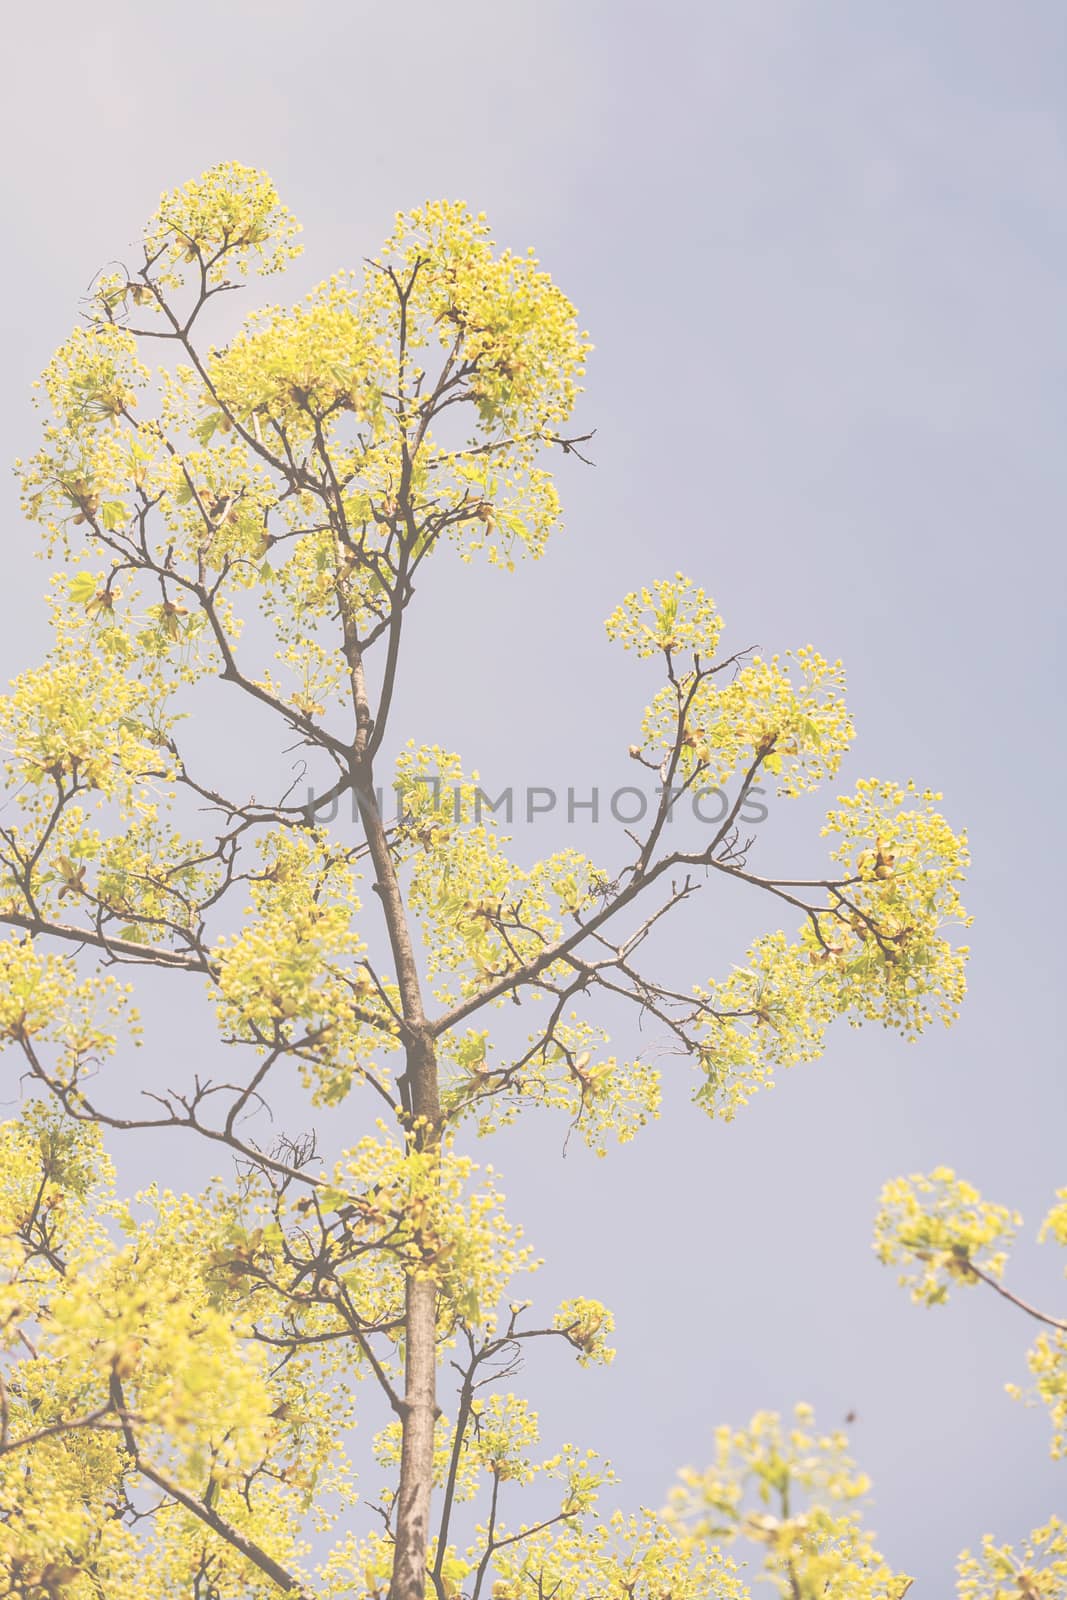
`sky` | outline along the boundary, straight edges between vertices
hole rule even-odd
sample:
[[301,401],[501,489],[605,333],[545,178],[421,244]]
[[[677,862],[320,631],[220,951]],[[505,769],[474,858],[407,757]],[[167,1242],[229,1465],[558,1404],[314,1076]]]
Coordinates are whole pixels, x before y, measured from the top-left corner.
[[[396,714],[398,730],[456,750],[493,785],[611,790],[623,783],[649,682],[605,640],[601,621],[629,588],[682,569],[716,596],[733,648],[813,645],[846,663],[859,738],[838,789],[869,773],[929,784],[972,841],[970,992],[960,1024],[909,1047],[889,1033],[842,1031],[818,1064],[798,1069],[726,1127],[689,1105],[687,1068],[674,1064],[662,1122],[602,1163],[562,1144],[558,1125],[522,1126],[493,1153],[514,1215],[546,1262],[537,1298],[595,1294],[617,1313],[619,1358],[605,1374],[548,1362],[528,1374],[550,1437],[564,1429],[612,1457],[625,1504],[661,1506],[677,1468],[710,1460],[712,1428],[808,1400],[827,1427],[856,1411],[851,1446],[875,1484],[872,1521],[885,1554],[929,1595],[948,1593],[956,1552],[988,1530],[1011,1540],[1064,1507],[1063,1472],[1047,1461],[1047,1418],[1007,1399],[1003,1383],[1024,1380],[1029,1327],[992,1297],[968,1293],[937,1313],[913,1308],[869,1249],[881,1182],[945,1162],[1027,1218],[1011,1281],[1023,1295],[1064,1307],[1063,1265],[1031,1238],[1064,1173],[1062,655],[1067,223],[1067,12],[1056,2],[851,5],[844,0],[623,3],[277,4],[56,4],[9,13],[3,128],[3,436],[9,458],[34,448],[30,385],[70,326],[91,275],[133,241],[161,192],[223,159],[266,168],[304,227],[305,256],[273,293],[293,300],[320,278],[373,252],[398,209],[446,195],[487,211],[499,242],[536,253],[575,303],[596,347],[577,421],[596,430],[593,469],[567,460],[559,480],[568,524],[542,562],[511,574],[446,567],[418,601]],[[7,480],[0,669],[6,680],[45,649],[44,572]],[[680,969],[725,970],[753,933],[752,909],[710,899],[659,946]],[[562,810],[516,829],[518,853],[533,858],[569,843],[608,858],[621,844],[611,820],[571,822]],[[200,1182],[211,1160],[168,1140],[114,1149],[124,1181]],[[119,1067],[176,1081],[211,1041],[174,1029],[162,995],[141,1064]],[[761,828],[756,859],[771,872],[816,849],[819,807],[802,804]],[[229,760],[242,746],[224,713],[196,730],[207,751]]]

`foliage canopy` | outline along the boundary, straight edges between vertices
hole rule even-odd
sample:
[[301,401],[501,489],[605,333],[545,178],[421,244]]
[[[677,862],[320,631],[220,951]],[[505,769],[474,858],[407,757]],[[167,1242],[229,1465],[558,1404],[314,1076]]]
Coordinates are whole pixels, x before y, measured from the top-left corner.
[[[832,782],[852,737],[841,666],[808,647],[772,658],[719,652],[723,622],[707,593],[680,573],[622,599],[606,629],[655,679],[629,755],[658,782],[658,802],[626,859],[597,863],[569,848],[522,868],[480,806],[477,777],[450,751],[399,744],[389,722],[417,579],[444,546],[507,568],[542,553],[561,516],[550,461],[581,452],[567,429],[590,348],[572,306],[533,257],[497,249],[484,218],[448,201],[408,212],[363,272],[335,274],[294,307],[256,311],[219,346],[201,342],[202,318],[249,273],[279,273],[298,252],[298,228],[265,176],[231,163],[162,198],[133,265],[107,271],[42,379],[42,447],[20,467],[26,507],[54,559],[51,651],[0,704],[8,819],[0,831],[0,1033],[37,1091],[0,1134],[0,1312],[6,1349],[0,1421],[0,1568],[9,1594],[42,1599],[269,1595],[682,1600],[746,1593],[730,1545],[747,1539],[783,1595],[859,1599],[905,1593],[860,1523],[866,1480],[805,1410],[719,1433],[713,1466],[684,1474],[664,1513],[600,1513],[607,1465],[571,1445],[543,1455],[536,1416],[509,1387],[528,1345],[562,1339],[583,1363],[610,1360],[611,1312],[583,1297],[540,1312],[514,1288],[536,1264],[474,1148],[500,1124],[541,1106],[602,1150],[657,1114],[660,1061],[611,1055],[597,1005],[630,1006],[698,1070],[697,1103],[727,1121],[782,1068],[818,1056],[832,1021],[878,1022],[910,1037],[957,1014],[967,950],[951,938],[968,851],[927,790],[869,779],[828,809],[826,875],[809,881],[754,872],[738,818],[761,779],[787,799]],[[944,1174],[887,1189],[878,1238],[885,1259],[921,1263],[917,1294],[934,1302],[952,1282],[998,1281],[1008,1218]],[[108,1058],[141,1038],[129,980],[143,966],[169,971],[180,996],[207,995],[226,1060],[145,1103],[124,1094]],[[771,925],[729,971],[682,991],[656,973],[651,935],[659,920],[724,875],[763,897]],[[209,691],[254,706],[277,751],[298,744],[317,787],[307,800],[229,792],[192,750],[185,725]],[[116,1198],[103,1134],[179,1127],[218,1146],[234,1169],[204,1194]],[[962,1596],[1063,1593],[1067,1531],[1053,1522],[1019,1558],[990,1546],[963,1567]],[[259,1144],[253,1115],[279,1074],[296,1076],[331,1127],[352,1129],[334,1162],[309,1137]],[[357,1417],[381,1423],[375,1450],[387,1479],[377,1520],[359,1509],[346,1440]],[[696,848],[667,842],[675,798],[714,785],[729,792],[729,813]],[[1062,1441],[1066,1396],[1062,1323],[1030,1359]],[[353,846],[325,816],[347,794],[358,802],[363,837]],[[437,1406],[441,1363],[460,1374],[447,1416]],[[388,750],[398,813],[388,818],[378,797]],[[1067,1238],[1062,1204],[1046,1228]]]

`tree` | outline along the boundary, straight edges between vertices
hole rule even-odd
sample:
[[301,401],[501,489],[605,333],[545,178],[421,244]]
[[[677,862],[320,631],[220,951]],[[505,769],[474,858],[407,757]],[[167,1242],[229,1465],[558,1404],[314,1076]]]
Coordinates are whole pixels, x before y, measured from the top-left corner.
[[[900,1266],[900,1283],[909,1287],[914,1301],[931,1307],[945,1304],[952,1289],[983,1284],[1039,1325],[1040,1332],[1027,1358],[1036,1398],[1048,1407],[1052,1424],[1051,1455],[1056,1461],[1067,1456],[1067,1322],[1023,1300],[1002,1282],[1011,1241],[1022,1220],[1017,1212],[983,1200],[979,1192],[946,1166],[929,1173],[892,1181],[884,1186],[875,1229],[875,1248],[884,1264]],[[1067,1523],[1055,1515],[1031,1534],[1021,1553],[986,1536],[979,1557],[964,1550],[959,1563],[959,1600],[1007,1600],[1018,1595],[1034,1600],[1067,1594]],[[1039,1228],[1039,1239],[1067,1246],[1067,1189],[1061,1189]],[[1024,1391],[1013,1382],[1006,1387],[1015,1398],[1024,1399]]]
[[[595,1006],[632,1008],[700,1071],[696,1102],[727,1121],[781,1068],[817,1056],[831,1021],[876,1022],[910,1036],[956,1014],[967,950],[949,941],[967,849],[926,791],[868,779],[829,809],[830,869],[817,879],[754,872],[740,819],[761,778],[791,798],[832,780],[852,736],[840,667],[808,647],[786,657],[720,652],[721,618],[704,590],[680,575],[624,597],[606,627],[657,680],[630,756],[659,796],[623,860],[600,865],[566,849],[525,870],[511,862],[475,776],[444,750],[398,746],[393,817],[381,793],[405,628],[422,568],[445,547],[508,567],[542,552],[560,514],[549,460],[580,455],[584,439],[566,433],[589,345],[570,304],[533,257],[497,251],[483,217],[444,201],[407,214],[364,273],[333,275],[296,308],[259,311],[217,347],[202,342],[204,320],[250,269],[272,275],[297,254],[296,226],[265,176],[228,164],[163,197],[136,260],[97,279],[82,322],[45,371],[43,445],[21,469],[27,512],[64,563],[52,581],[53,647],[44,665],[20,677],[0,714],[15,819],[0,829],[2,1040],[19,1053],[36,1093],[4,1134],[2,1249],[7,1367],[2,1394],[0,1562],[12,1595],[143,1595],[458,1595],[739,1595],[740,1581],[683,1492],[672,1519],[596,1517],[605,1467],[575,1451],[536,1464],[537,1418],[506,1386],[528,1345],[563,1339],[583,1363],[609,1359],[610,1312],[581,1298],[539,1317],[508,1286],[533,1263],[470,1148],[512,1117],[552,1108],[596,1148],[633,1135],[659,1104],[656,1065],[610,1056]],[[145,1103],[113,1081],[105,1059],[139,1033],[125,978],[145,966],[174,974],[175,1006],[205,987],[219,1023],[219,1064]],[[655,973],[653,932],[659,921],[724,876],[763,896],[773,923],[726,976],[683,991]],[[198,768],[182,722],[212,692],[303,753],[314,792],[257,801]],[[204,1196],[114,1198],[102,1134],[166,1126],[217,1143],[235,1169]],[[391,1476],[378,1525],[357,1534],[345,1447],[360,1378],[384,1412],[377,1452]],[[249,1117],[288,1067],[346,1147],[331,1163],[312,1136],[261,1144]],[[821,1561],[879,1593],[881,1562],[849,1514],[809,1533]],[[777,1425],[759,1418],[719,1471],[735,1512],[754,1461],[781,1477]],[[725,818],[691,849],[666,830],[676,799],[715,786],[730,796]],[[804,1417],[793,1440],[814,1493],[855,1484],[835,1442],[807,1446]],[[316,1568],[302,1539],[308,1513],[342,1529]],[[363,831],[356,848],[330,830],[328,816],[353,796]],[[460,1371],[455,1415],[440,1416],[436,1373],[445,1359]],[[504,1522],[517,1488],[542,1480],[533,1523]]]
[[[684,1472],[664,1514],[666,1525],[699,1548],[745,1538],[762,1547],[764,1576],[789,1600],[903,1600],[914,1580],[891,1571],[861,1525],[869,1481],[847,1456],[844,1435],[818,1437],[809,1408],[799,1406],[791,1429],[774,1414],[758,1415],[746,1430],[718,1429],[715,1460],[705,1472]],[[1028,1358],[1036,1399],[1048,1406],[1052,1423],[1051,1455],[1061,1460],[1067,1452],[1067,1321],[1026,1302],[1002,1283],[1008,1248],[1022,1218],[1005,1207],[984,1201],[978,1191],[947,1167],[885,1184],[875,1225],[875,1249],[883,1263],[897,1265],[917,1304],[943,1306],[952,1289],[983,1284],[1041,1326]],[[1054,1514],[1017,1548],[986,1535],[977,1554],[965,1549],[958,1560],[958,1600],[1061,1600],[1067,1592],[1067,1522]],[[1038,1233],[1041,1240],[1067,1244],[1067,1190],[1060,1190]],[[1032,1398],[1013,1382],[1007,1391],[1016,1398]]]

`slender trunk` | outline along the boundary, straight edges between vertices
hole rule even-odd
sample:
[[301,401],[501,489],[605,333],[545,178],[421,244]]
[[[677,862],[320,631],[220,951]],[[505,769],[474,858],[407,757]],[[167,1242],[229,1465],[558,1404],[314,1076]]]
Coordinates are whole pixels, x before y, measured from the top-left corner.
[[[394,1563],[388,1600],[425,1600],[435,1425],[438,1413],[436,1391],[437,1289],[435,1282],[409,1275],[405,1289],[405,1386],[403,1402],[401,1462],[396,1509]],[[437,1141],[440,1115],[436,1061],[432,1043],[425,1034],[408,1052],[408,1070],[413,1116],[425,1120],[420,1136],[423,1142]]]
[[388,1600],[425,1600],[435,1423],[437,1412],[435,1392],[436,1366],[436,1286],[433,1282],[409,1276],[406,1286],[406,1338],[405,1385],[400,1472],[396,1512],[394,1561]]
[[[402,1409],[402,1446],[396,1513],[394,1559],[389,1600],[425,1600],[436,1405],[436,1284],[409,1275],[405,1289],[405,1385]],[[376,873],[376,888],[384,909],[404,1014],[406,1058],[404,1105],[413,1119],[420,1144],[437,1143],[441,1117],[435,1050],[427,1026],[407,916],[385,831],[374,800],[371,774],[366,770],[354,775],[369,851]]]

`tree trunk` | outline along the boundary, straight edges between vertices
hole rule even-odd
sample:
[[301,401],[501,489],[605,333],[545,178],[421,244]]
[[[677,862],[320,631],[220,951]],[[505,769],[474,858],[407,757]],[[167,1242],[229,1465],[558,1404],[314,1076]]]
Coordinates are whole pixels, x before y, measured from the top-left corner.
[[[425,1600],[436,1406],[437,1286],[432,1282],[409,1275],[405,1289],[405,1386],[402,1410],[402,1448],[396,1510],[394,1564],[388,1600]],[[381,817],[374,800],[371,774],[363,770],[355,786],[392,949],[405,1024],[406,1065],[404,1102],[415,1126],[415,1135],[422,1146],[439,1142],[441,1117],[436,1056],[426,1021],[406,911]]]
[[[405,1386],[402,1420],[402,1446],[396,1513],[394,1563],[388,1600],[425,1600],[435,1423],[437,1418],[436,1377],[437,1287],[433,1281],[408,1275],[405,1292]],[[438,1142],[440,1114],[436,1059],[431,1039],[424,1033],[406,1055],[413,1116],[419,1124],[418,1135],[421,1143]]]
[[433,1282],[409,1276],[406,1288],[406,1338],[405,1387],[400,1477],[396,1512],[394,1561],[389,1600],[425,1600],[435,1420],[437,1412],[435,1393],[436,1365],[436,1287]]

